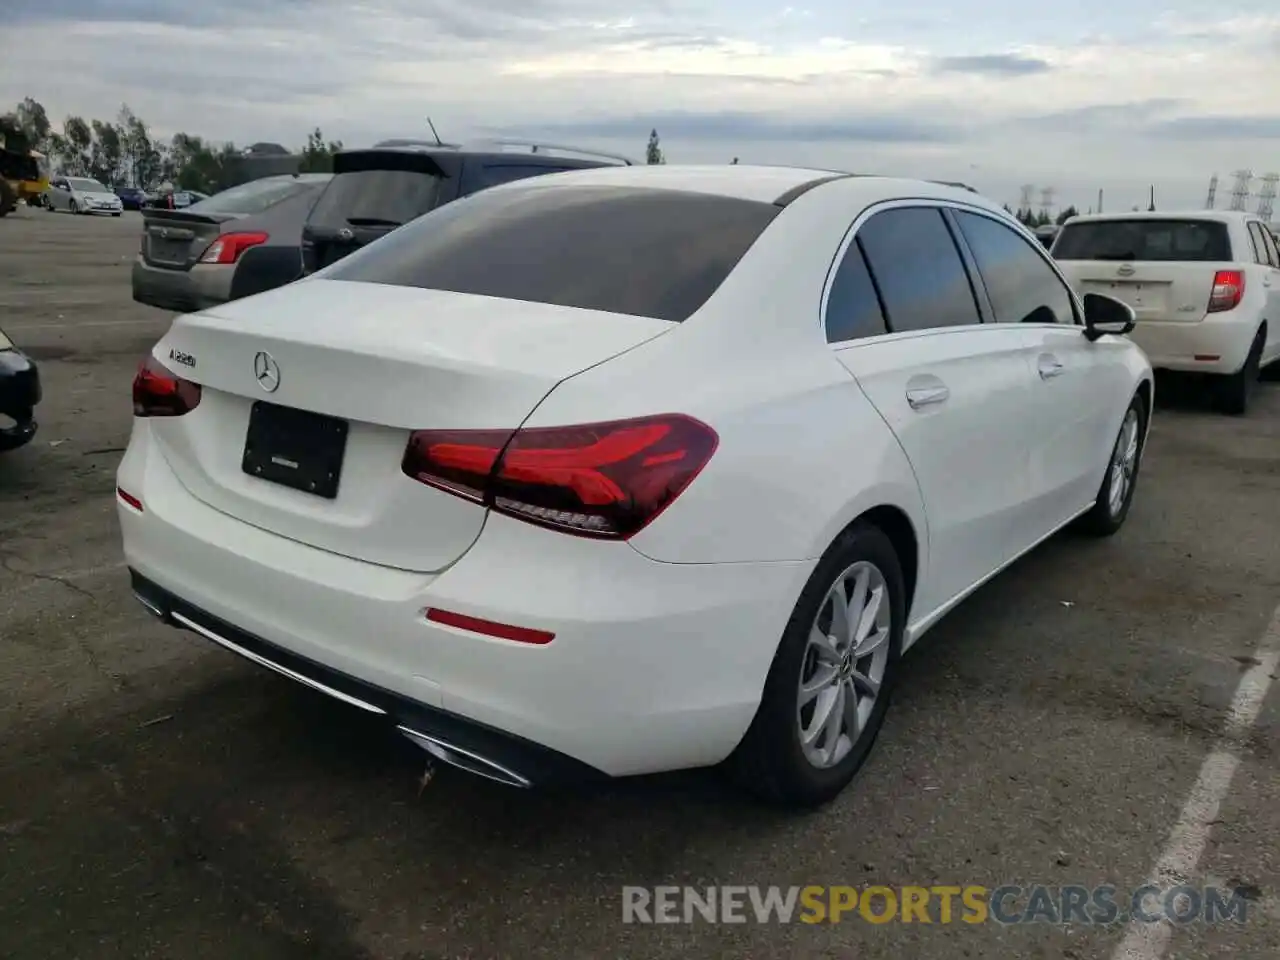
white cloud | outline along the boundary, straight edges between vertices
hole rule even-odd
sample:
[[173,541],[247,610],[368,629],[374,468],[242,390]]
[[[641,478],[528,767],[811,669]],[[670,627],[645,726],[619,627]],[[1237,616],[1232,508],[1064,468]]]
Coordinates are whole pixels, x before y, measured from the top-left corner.
[[487,129],[558,130],[603,146],[640,155],[650,126],[657,126],[671,161],[753,160],[881,170],[962,179],[1011,200],[1022,182],[1053,183],[1076,203],[1087,203],[1099,185],[1139,202],[1149,181],[1179,204],[1199,203],[1210,172],[1279,162],[1280,16],[1219,9],[1215,16],[1109,16],[1105,3],[1084,12],[1088,18],[1049,42],[1045,29],[1018,39],[1004,0],[987,0],[944,8],[961,30],[900,29],[908,16],[928,22],[927,9],[899,16],[890,0],[851,19],[831,0],[804,7],[702,6],[660,0],[623,4],[582,0],[369,0],[355,8],[330,0],[295,0],[274,6],[239,0],[213,5],[167,0],[18,0],[23,29],[9,32],[0,62],[0,89],[42,100],[56,119],[71,113],[110,118],[124,101],[163,134],[186,129],[218,140],[300,142],[314,125],[349,143],[424,132],[428,114],[447,137],[460,139]]

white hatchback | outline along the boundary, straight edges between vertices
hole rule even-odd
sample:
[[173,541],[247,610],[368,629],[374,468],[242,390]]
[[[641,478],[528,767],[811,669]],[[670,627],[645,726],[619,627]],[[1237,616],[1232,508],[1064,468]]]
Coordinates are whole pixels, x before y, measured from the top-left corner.
[[1100,292],[1122,299],[1134,309],[1137,323],[1130,337],[1144,349],[1155,368],[1212,375],[1220,405],[1226,413],[1244,414],[1261,369],[1280,360],[1280,251],[1266,223],[1255,215],[1234,211],[1128,213],[1079,216],[1067,221],[1051,249],[1063,272],[1080,293]]
[[777,801],[806,805],[834,798],[864,762],[884,718],[902,652],[995,572],[1073,521],[1103,536],[1120,528],[1132,502],[1153,402],[1150,364],[1126,337],[1133,311],[1105,295],[1077,299],[1034,236],[995,205],[966,190],[931,183],[742,165],[718,167],[638,166],[549,175],[494,188],[430,212],[305,281],[176,319],[134,380],[134,431],[118,473],[118,510],[135,594],[155,616],[389,722],[439,760],[518,787],[574,776],[616,776],[728,763],[752,788]]

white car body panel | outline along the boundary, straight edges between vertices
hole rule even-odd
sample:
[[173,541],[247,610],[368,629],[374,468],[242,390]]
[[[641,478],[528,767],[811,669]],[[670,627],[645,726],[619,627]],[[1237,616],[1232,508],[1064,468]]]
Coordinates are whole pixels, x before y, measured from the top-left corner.
[[[1143,352],[1121,337],[1088,342],[1080,326],[993,324],[876,337],[832,348],[820,325],[828,272],[862,211],[900,196],[983,209],[1012,223],[996,206],[961,189],[880,178],[849,178],[820,185],[786,207],[702,308],[680,324],[512,301],[329,279],[330,270],[281,289],[178,319],[152,355],[176,373],[205,385],[200,405],[183,418],[137,419],[117,484],[144,507],[119,502],[125,556],[132,570],[207,613],[269,643],[428,706],[537,742],[615,776],[716,763],[732,751],[753,719],[782,631],[818,558],[849,523],[875,509],[902,517],[915,537],[915,591],[905,643],[911,644],[953,604],[1092,503],[1129,399],[1151,376]],[[409,431],[416,428],[537,428],[662,413],[687,414],[712,426],[720,441],[712,460],[669,509],[627,542],[596,541],[539,528],[415,482],[398,469]],[[352,420],[342,491],[332,502],[247,477],[239,465],[249,408],[259,398]],[[552,189],[567,183],[640,183],[770,200],[827,172],[772,168],[674,167],[582,170],[490,189]],[[428,621],[426,607],[555,633],[545,646],[525,646]],[[934,409],[911,410],[903,393],[914,377],[943,378],[952,396]],[[258,350],[279,361],[280,387],[268,395],[254,377]],[[1071,375],[1042,380],[1036,364],[1046,353],[1060,359]],[[170,350],[195,362],[175,367]]]
[[[1220,262],[1196,261],[1181,262],[1060,260],[1059,265],[1078,293],[1099,292],[1120,298],[1134,307],[1138,323],[1129,337],[1143,348],[1156,369],[1231,375],[1241,369],[1260,326],[1266,322],[1267,335],[1262,357],[1262,365],[1280,360],[1280,252],[1275,263],[1257,261],[1248,225],[1253,222],[1266,231],[1265,222],[1250,214],[1232,211],[1158,212],[1088,215],[1071,218],[1066,226],[1084,223],[1135,220],[1204,220],[1226,225],[1233,258]],[[1207,308],[1216,272],[1237,269],[1245,274],[1245,290],[1240,303],[1231,310],[1209,313]]]

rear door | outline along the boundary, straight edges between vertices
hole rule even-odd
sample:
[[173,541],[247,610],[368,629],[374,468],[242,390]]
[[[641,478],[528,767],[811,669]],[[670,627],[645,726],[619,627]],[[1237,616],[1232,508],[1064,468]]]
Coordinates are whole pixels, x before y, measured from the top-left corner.
[[302,233],[304,273],[314,273],[455,197],[458,189],[458,179],[437,156],[420,150],[388,148],[343,152],[334,156],[334,175],[310,212]]
[[1232,267],[1235,261],[1253,262],[1252,251],[1233,251],[1227,223],[1211,219],[1133,216],[1081,221],[1065,225],[1051,250],[1055,259],[1079,294],[1095,292],[1117,297],[1133,307],[1138,323],[1196,323],[1205,318],[1217,270]]
[[1262,283],[1268,294],[1263,316],[1268,321],[1267,338],[1263,353],[1262,363],[1269,363],[1280,357],[1280,254],[1277,250],[1274,238],[1265,224],[1260,221],[1250,221],[1248,225]]
[[1028,494],[1025,450],[1031,434],[1029,374],[1016,331],[1005,325],[983,324],[975,291],[950,228],[939,206],[893,203],[869,215],[849,241],[826,296],[825,321],[836,353],[894,432],[914,469],[928,518],[927,577],[921,585],[918,610],[931,612],[995,570],[1010,556],[1013,525]]
[[1127,407],[1129,376],[1125,362],[1126,344],[1107,338],[1092,343],[1087,339],[1070,290],[1039,247],[996,218],[976,211],[955,210],[953,214],[977,266],[996,323],[1008,325],[1012,335],[1024,343],[1032,394],[1030,412],[1037,424],[1024,451],[1031,491],[1017,525],[1016,550],[1030,547],[1095,499],[1120,416]]

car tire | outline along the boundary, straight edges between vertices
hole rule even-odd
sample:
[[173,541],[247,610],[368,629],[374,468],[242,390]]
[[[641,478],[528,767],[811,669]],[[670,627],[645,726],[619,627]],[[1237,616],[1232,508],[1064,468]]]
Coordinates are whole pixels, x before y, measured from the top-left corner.
[[[873,524],[859,522],[847,529],[826,551],[804,587],[786,627],[769,672],[757,712],[745,736],[727,763],[728,771],[743,788],[768,803],[795,809],[818,807],[836,798],[850,782],[868,757],[884,721],[898,669],[906,616],[905,582],[897,552],[887,535]],[[854,657],[849,645],[857,641],[857,634],[841,636],[832,602],[838,584],[844,596],[863,588],[864,598],[879,592],[879,615],[874,617],[876,632],[862,642],[868,653]],[[861,729],[850,738],[847,715],[834,739],[828,730],[820,733],[809,750],[802,743],[803,730],[820,727],[820,709],[839,710],[853,695]],[[802,691],[806,683],[823,690],[807,702]],[[876,682],[879,690],[868,703],[865,678]],[[825,760],[814,760],[814,753],[829,752]]]
[[[1140,393],[1134,396],[1126,410],[1114,443],[1097,497],[1092,507],[1077,523],[1077,529],[1088,535],[1098,537],[1112,536],[1122,527],[1130,509],[1136,489],[1145,443],[1148,414],[1146,401]],[[1119,482],[1125,486],[1117,495],[1116,491]]]
[[1260,362],[1266,339],[1265,325],[1259,327],[1241,370],[1234,374],[1218,377],[1214,384],[1216,405],[1222,413],[1233,416],[1242,416],[1246,414],[1253,393],[1260,378]]
[[113,217],[120,217],[122,213],[116,212],[114,212],[110,215]]
[[73,215],[79,214],[78,206],[75,200],[72,199],[68,201],[68,212]]

